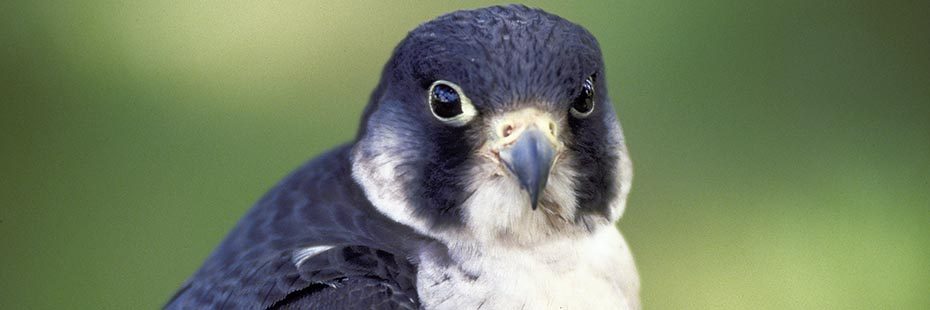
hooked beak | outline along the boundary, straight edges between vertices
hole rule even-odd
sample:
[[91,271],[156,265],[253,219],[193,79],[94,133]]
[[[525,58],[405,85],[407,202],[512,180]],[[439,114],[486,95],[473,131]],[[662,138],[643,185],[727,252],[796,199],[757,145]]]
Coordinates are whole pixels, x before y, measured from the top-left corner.
[[523,131],[511,145],[505,147],[500,150],[500,157],[506,166],[519,180],[521,187],[528,192],[533,211],[537,208],[539,198],[546,185],[556,152],[554,147],[545,134],[535,126],[533,126]]

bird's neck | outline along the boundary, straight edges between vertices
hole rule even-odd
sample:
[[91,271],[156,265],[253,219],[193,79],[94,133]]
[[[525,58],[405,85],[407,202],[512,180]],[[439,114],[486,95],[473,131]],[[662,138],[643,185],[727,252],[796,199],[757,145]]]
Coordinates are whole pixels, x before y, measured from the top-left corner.
[[[528,298],[540,303],[535,308],[545,308],[549,305],[558,305],[570,308],[609,308],[626,309],[628,305],[634,305],[638,289],[638,277],[629,251],[619,231],[609,225],[590,234],[575,236],[562,236],[528,246],[504,242],[492,242],[472,243],[457,241],[425,248],[419,253],[420,271],[417,284],[435,288],[444,286],[447,290],[422,291],[422,298],[426,304],[437,303],[434,308],[463,308],[476,307],[486,299],[495,308],[519,308]],[[458,292],[447,301],[445,296],[431,296],[434,291],[451,291]],[[473,295],[479,297],[474,300],[468,298]]]

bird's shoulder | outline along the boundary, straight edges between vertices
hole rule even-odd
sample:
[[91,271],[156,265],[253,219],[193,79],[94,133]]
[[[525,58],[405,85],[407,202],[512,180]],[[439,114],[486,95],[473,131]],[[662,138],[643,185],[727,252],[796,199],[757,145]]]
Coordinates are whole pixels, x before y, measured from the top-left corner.
[[419,304],[416,288],[416,267],[404,256],[380,249],[358,245],[346,245],[325,248],[306,257],[289,255],[260,259],[233,268],[239,276],[220,278],[213,281],[192,281],[186,284],[165,307],[169,309],[207,308],[294,309],[416,309]]
[[322,154],[296,170],[270,190],[242,219],[196,273],[175,295],[165,307],[179,309],[208,307],[213,308],[274,308],[320,302],[320,296],[327,296],[326,301],[340,295],[367,296],[372,305],[388,305],[392,308],[415,307],[417,300],[415,287],[415,267],[407,252],[420,237],[410,229],[385,217],[372,207],[351,177],[350,146],[346,145]]
[[417,309],[419,302],[416,291],[416,267],[405,257],[383,250],[365,246],[343,246],[332,248],[298,262],[299,273],[303,279],[307,279],[314,284],[304,289],[290,293],[271,307],[290,308],[294,306],[325,309],[357,309],[361,308],[382,309]]

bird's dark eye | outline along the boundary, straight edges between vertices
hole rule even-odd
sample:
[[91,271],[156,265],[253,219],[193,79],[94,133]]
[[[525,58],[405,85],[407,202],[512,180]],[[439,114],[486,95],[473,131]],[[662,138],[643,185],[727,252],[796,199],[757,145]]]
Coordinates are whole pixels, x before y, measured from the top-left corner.
[[441,118],[451,118],[463,113],[460,98],[457,91],[447,84],[438,84],[433,87],[430,98],[430,102],[431,108],[435,115]]
[[576,117],[584,117],[590,114],[594,108],[594,101],[595,93],[593,76],[586,78],[582,85],[581,91],[579,94],[574,100],[571,107],[571,114]]
[[454,126],[459,126],[463,125],[472,119],[477,113],[474,107],[463,93],[460,87],[453,83],[446,81],[440,80],[435,82],[430,86],[429,93],[429,107],[435,117],[444,122]]

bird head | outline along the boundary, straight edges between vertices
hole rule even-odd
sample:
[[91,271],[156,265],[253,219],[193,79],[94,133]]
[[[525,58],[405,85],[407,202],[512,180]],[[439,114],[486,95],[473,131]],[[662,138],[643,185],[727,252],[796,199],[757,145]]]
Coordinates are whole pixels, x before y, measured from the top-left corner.
[[596,39],[582,27],[541,10],[518,6],[499,6],[447,14],[417,27],[396,47],[367,106],[352,154],[353,176],[375,207],[389,217],[433,237],[466,234],[480,240],[504,240],[520,244],[539,242],[554,235],[582,234],[613,223],[622,215],[632,175],[623,135],[606,88],[603,59]]

